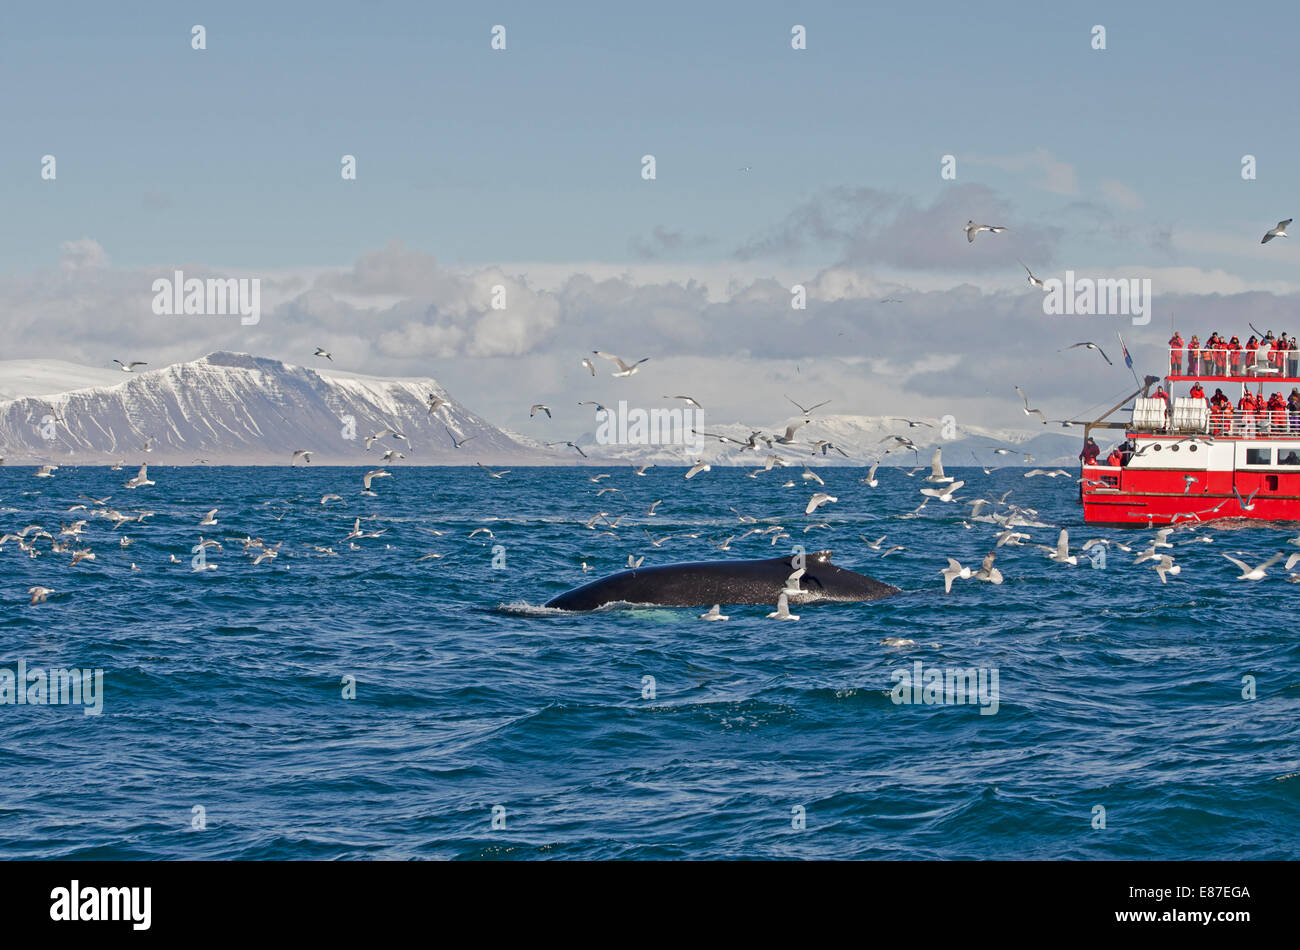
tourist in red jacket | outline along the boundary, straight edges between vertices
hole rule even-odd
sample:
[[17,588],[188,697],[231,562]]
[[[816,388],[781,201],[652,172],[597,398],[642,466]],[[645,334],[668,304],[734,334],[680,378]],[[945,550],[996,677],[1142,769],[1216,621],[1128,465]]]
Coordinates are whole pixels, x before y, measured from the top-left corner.
[[1183,350],[1184,342],[1179,334],[1176,330],[1168,343],[1170,350],[1170,371],[1172,375],[1182,375]]
[[1227,345],[1230,369],[1230,375],[1235,377],[1241,375],[1242,365],[1242,348],[1238,336],[1232,336]]
[[1197,335],[1193,334],[1187,346],[1188,368],[1189,375],[1197,375],[1200,371],[1200,366],[1201,344]]

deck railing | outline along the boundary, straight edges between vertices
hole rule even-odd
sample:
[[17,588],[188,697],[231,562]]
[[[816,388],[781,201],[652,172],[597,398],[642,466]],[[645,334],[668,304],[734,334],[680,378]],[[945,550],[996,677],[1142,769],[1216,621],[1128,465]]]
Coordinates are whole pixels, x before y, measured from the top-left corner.
[[1169,347],[1169,373],[1174,376],[1290,378],[1300,377],[1300,350],[1275,351],[1270,346],[1251,350],[1233,350],[1213,348]]

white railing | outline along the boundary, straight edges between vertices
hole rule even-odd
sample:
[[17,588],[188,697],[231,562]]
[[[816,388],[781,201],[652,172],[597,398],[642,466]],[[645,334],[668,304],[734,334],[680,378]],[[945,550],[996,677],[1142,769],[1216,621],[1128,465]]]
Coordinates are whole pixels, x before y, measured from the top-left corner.
[[1236,350],[1182,347],[1169,347],[1169,373],[1176,376],[1229,377],[1270,377],[1293,378],[1300,377],[1300,350],[1275,351],[1270,347],[1261,347],[1255,350]]

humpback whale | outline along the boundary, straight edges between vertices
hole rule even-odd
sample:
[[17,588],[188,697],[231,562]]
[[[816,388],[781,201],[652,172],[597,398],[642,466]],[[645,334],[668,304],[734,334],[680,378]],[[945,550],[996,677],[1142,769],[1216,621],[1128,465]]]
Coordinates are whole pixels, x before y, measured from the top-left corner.
[[[584,611],[619,602],[662,606],[687,607],[733,604],[773,605],[784,590],[790,604],[805,604],[821,601],[862,602],[881,598],[900,592],[898,588],[832,564],[830,550],[802,555],[790,555],[765,559],[678,563],[623,571],[558,595],[544,606],[573,611]],[[798,580],[791,578],[798,561],[804,570]]]

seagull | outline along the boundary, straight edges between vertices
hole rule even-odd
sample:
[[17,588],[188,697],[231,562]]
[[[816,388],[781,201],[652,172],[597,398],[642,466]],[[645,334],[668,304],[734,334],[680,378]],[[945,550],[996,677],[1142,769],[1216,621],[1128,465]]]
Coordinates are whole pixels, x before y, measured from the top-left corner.
[[557,441],[545,443],[547,447],[558,445],[564,445],[573,448],[580,455],[585,458],[589,457],[586,454],[576,442],[572,441]]
[[1003,583],[1004,578],[1000,570],[994,566],[995,552],[990,552],[983,558],[980,569],[973,574],[976,579],[998,585]]
[[931,483],[946,484],[953,482],[953,477],[946,476],[942,467],[941,454],[942,451],[940,447],[936,447],[931,459],[931,475],[927,476],[924,480]]
[[725,621],[729,619],[728,616],[721,614],[720,608],[720,604],[715,604],[709,611],[704,614],[700,615],[699,619],[707,621]]
[[[1285,556],[1284,552],[1278,552],[1266,561],[1253,567],[1238,559],[1226,554],[1222,555],[1243,571],[1237,580],[1259,580],[1266,576],[1266,570]],[[1290,221],[1281,223],[1286,225]]]
[[838,498],[823,492],[819,492],[812,495],[805,509],[805,514],[810,515],[822,505],[829,502],[833,503],[838,501]]
[[1048,424],[1045,414],[1040,410],[1030,408],[1027,397],[1019,386],[1015,386],[1017,393],[1020,394],[1025,404],[1024,413],[1026,416],[1038,414],[1044,425]]
[[689,405],[702,410],[704,408],[695,398],[688,395],[678,395],[670,396],[666,395],[662,398],[669,399],[677,399],[684,400]]
[[882,559],[895,552],[908,550],[904,546],[896,545],[890,548],[880,555]]
[[1291,224],[1293,219],[1287,219],[1278,222],[1277,226],[1266,233],[1262,239],[1260,244],[1265,244],[1276,237],[1287,237],[1286,229]]
[[779,444],[793,444],[796,440],[794,437],[796,430],[800,427],[807,424],[811,420],[805,419],[790,425],[786,428],[784,435],[774,436],[773,441]]
[[313,356],[316,357],[324,357],[332,362],[332,355],[320,347],[316,347]]
[[954,492],[964,486],[964,480],[959,480],[952,482],[941,489],[935,488],[924,488],[920,490],[920,493],[927,496],[936,498],[942,502],[954,502],[955,500],[952,496]]
[[878,487],[879,482],[875,475],[880,463],[881,462],[877,461],[869,469],[868,476],[859,480],[869,487]]
[[1033,477],[1041,475],[1051,478],[1064,476],[1068,477],[1071,474],[1062,469],[1050,470],[1044,470],[1035,468],[1024,474],[1025,478]]
[[592,377],[596,376],[596,370],[594,365],[589,358],[585,358],[581,361],[583,366],[589,369]]
[[34,473],[34,477],[47,478],[54,477],[53,472],[57,470],[59,466],[50,464],[46,464],[39,467],[39,469]]
[[868,545],[872,550],[880,550],[882,544],[887,536],[882,536],[874,542],[868,539],[864,535],[859,535],[862,541]]
[[1258,488],[1250,494],[1249,498],[1243,499],[1235,485],[1233,485],[1233,492],[1242,510],[1247,511],[1253,510],[1255,506],[1254,501],[1255,496],[1258,492]]
[[689,468],[685,475],[685,479],[690,479],[702,471],[706,472],[711,470],[711,465],[704,463],[702,459],[696,459],[695,463]]
[[499,479],[510,472],[510,470],[504,470],[497,472],[495,472],[480,463],[476,463],[477,466],[487,472],[489,476],[495,479]]
[[766,617],[770,619],[774,618],[782,620],[798,620],[800,616],[789,613],[788,598],[787,593],[783,590],[778,597],[777,608],[774,612],[767,613]]
[[640,364],[645,362],[650,358],[643,358],[629,365],[619,357],[615,355],[596,350],[594,354],[613,361],[618,365],[618,371],[611,373],[615,377],[628,377],[636,373]]
[[215,508],[210,510],[206,513],[198,524],[198,526],[209,526],[218,524],[215,514],[219,509]]
[[655,467],[653,463],[637,466],[633,466],[633,473],[637,476],[646,476],[646,471],[650,468]]
[[829,404],[830,400],[828,400],[818,403],[806,408],[788,396],[786,395],[787,400],[798,407],[805,416],[810,415],[812,411],[825,405]]
[[1173,559],[1170,555],[1161,555],[1152,566],[1159,576],[1162,584],[1167,583],[1166,574],[1178,575],[1181,571],[1181,565],[1174,564]]
[[478,437],[476,436],[470,436],[457,440],[455,435],[451,431],[450,429],[444,426],[452,440],[453,444],[453,447],[459,449],[466,442]]
[[1040,288],[1044,287],[1044,282],[1035,276],[1025,264],[1017,258],[1018,261],[1026,271],[1028,275],[1028,282],[1032,285]]
[[630,553],[627,560],[627,567],[630,568],[635,569],[640,567],[644,561],[645,557],[643,554],[640,558],[636,558]]
[[930,423],[922,421],[915,421],[901,417],[891,417],[896,421],[902,421],[906,423],[909,428],[924,427],[933,428],[934,426]]
[[1069,540],[1068,529],[1062,529],[1058,537],[1057,545],[1055,549],[1039,545],[1040,549],[1048,552],[1049,559],[1056,563],[1077,566],[1078,562],[1077,556],[1070,555],[1068,549]]
[[135,366],[148,365],[146,362],[140,361],[132,361],[128,363],[115,359],[112,361],[116,363],[120,366],[122,372],[127,373],[132,373]]
[[999,233],[1008,229],[1003,226],[992,226],[976,224],[973,220],[968,220],[967,225],[962,229],[967,233],[968,243],[972,243],[975,239],[976,234],[982,231],[987,231],[993,233]]
[[37,586],[32,586],[28,591],[30,598],[30,605],[34,606],[40,603],[44,603],[50,594],[56,593],[53,589]]
[[141,466],[136,476],[128,480],[124,483],[125,487],[132,489],[147,486],[152,486],[156,484],[154,481],[148,479],[147,470],[147,464]]
[[388,462],[394,459],[405,459],[406,457],[404,453],[391,448],[386,450],[381,458],[381,462]]
[[1030,540],[1030,535],[1016,531],[1012,528],[1006,528],[997,535],[997,548],[1005,545],[1020,546],[1022,541]]
[[952,584],[955,579],[967,579],[972,576],[972,572],[969,567],[965,567],[953,558],[948,558],[948,566],[939,572],[944,577],[945,593],[951,594]]
[[533,404],[530,409],[530,418],[534,417],[537,411],[541,411],[545,412],[548,418],[552,418],[551,410],[548,406],[541,404]]
[[376,469],[366,472],[363,476],[363,490],[362,494],[374,495],[375,493],[371,490],[371,486],[373,479],[383,477],[392,477],[390,473],[383,469]]
[[429,394],[427,401],[428,414],[434,414],[442,407],[449,404],[447,399],[435,394]]
[[311,459],[311,450],[295,450],[292,455],[291,462],[291,467],[295,466],[299,458],[303,459],[305,463],[310,463]]
[[1068,350],[1076,348],[1083,347],[1097,351],[1109,365],[1113,365],[1112,361],[1108,358],[1100,346],[1093,342],[1081,342],[1063,348],[1061,351]]
[[815,455],[819,449],[824,456],[827,455],[829,450],[833,449],[846,458],[850,457],[842,449],[830,442],[825,440],[818,440],[812,444],[812,454]]

